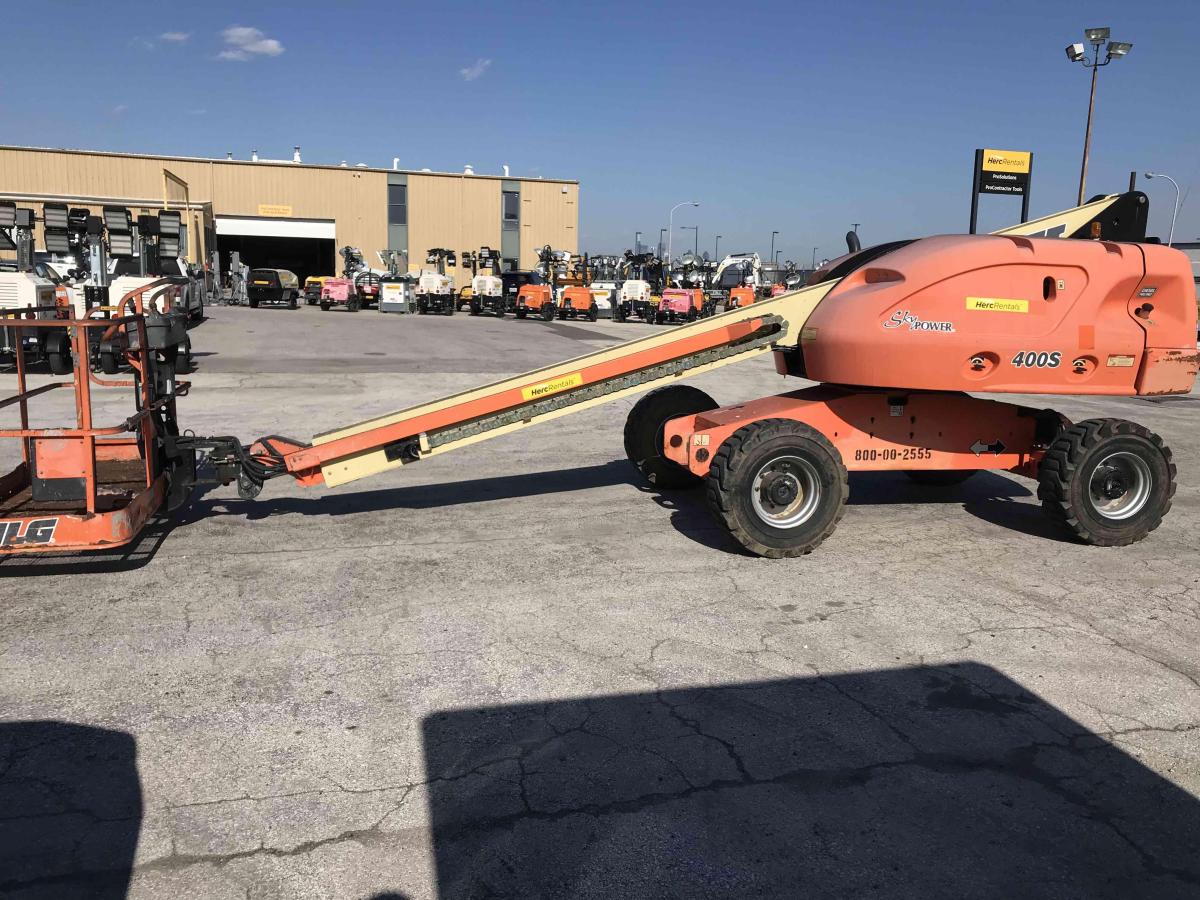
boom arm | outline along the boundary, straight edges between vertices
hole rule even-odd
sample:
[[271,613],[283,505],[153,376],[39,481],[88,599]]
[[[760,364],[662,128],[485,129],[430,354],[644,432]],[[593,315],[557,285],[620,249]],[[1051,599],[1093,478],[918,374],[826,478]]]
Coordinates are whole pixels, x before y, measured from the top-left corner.
[[[815,308],[839,282],[831,279],[673,329],[437,400],[319,435],[308,445],[278,437],[261,439],[249,448],[228,444],[230,438],[198,440],[195,445],[212,447],[212,459],[229,480],[237,476],[246,496],[255,495],[265,479],[288,473],[305,484],[340,485],[543,421],[640,392],[685,377],[764,354],[776,347],[799,344],[802,329]],[[1135,192],[1103,198],[1064,212],[1001,230],[996,234],[1074,237],[1094,236],[1112,240],[1130,240],[1144,237],[1145,196]],[[1139,215],[1142,235],[1127,233],[1138,226]]]

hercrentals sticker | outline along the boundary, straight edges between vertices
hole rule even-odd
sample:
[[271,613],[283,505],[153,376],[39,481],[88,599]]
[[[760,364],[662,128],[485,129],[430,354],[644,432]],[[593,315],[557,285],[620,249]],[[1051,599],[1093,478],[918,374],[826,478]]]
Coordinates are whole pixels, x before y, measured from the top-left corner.
[[1028,300],[976,297],[966,297],[966,310],[973,310],[1018,313],[1029,313],[1029,304]]
[[525,400],[533,400],[564,391],[581,385],[583,380],[581,373],[575,373],[559,378],[522,388],[522,395]]

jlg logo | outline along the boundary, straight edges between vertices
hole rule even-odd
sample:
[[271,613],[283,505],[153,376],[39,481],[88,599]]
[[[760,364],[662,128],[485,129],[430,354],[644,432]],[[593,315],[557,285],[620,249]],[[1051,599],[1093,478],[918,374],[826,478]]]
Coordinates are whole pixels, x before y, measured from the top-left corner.
[[20,520],[12,521],[0,521],[0,547],[6,547],[27,544],[52,544],[58,521],[57,517],[30,521],[26,523]]

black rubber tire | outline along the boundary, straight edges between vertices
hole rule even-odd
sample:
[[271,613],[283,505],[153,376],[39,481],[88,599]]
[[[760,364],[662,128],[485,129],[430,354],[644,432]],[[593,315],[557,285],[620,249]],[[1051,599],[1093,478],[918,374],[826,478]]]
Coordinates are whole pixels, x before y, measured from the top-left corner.
[[593,303],[588,310],[587,317],[589,321],[594,322],[598,321],[599,315],[599,310],[597,305]]
[[358,312],[361,307],[361,302],[360,298],[356,296],[351,296],[347,302],[346,307],[349,312]]
[[[808,554],[832,534],[843,515],[849,493],[848,474],[838,451],[821,432],[804,423],[789,419],[764,419],[740,428],[718,448],[705,481],[707,499],[713,515],[744,548],[757,555],[772,558],[796,557]],[[817,507],[806,521],[789,528],[775,527],[762,520],[753,509],[752,482],[759,470],[773,458],[785,454],[803,459],[811,464],[820,483],[821,494]]]
[[527,315],[527,309],[518,309],[514,312],[517,319],[525,319]]
[[51,351],[46,354],[48,365],[52,374],[57,375],[69,375],[73,370],[73,356],[69,351],[63,352]]
[[965,470],[906,470],[905,474],[914,482],[923,486],[938,487],[944,487],[956,485],[964,482],[976,474],[979,470],[963,469]]
[[620,303],[618,303],[614,306],[613,313],[613,320],[619,323],[624,323],[627,319],[626,313]]
[[290,297],[288,304],[288,308],[294,310],[298,308],[297,296],[293,293]]
[[320,300],[319,303],[320,309],[324,311],[328,311],[331,304],[326,300]]
[[447,304],[444,315],[451,316],[455,314],[457,305],[454,301]]
[[555,318],[556,310],[553,304],[547,303],[541,307],[541,313],[543,320],[548,322],[553,320]]
[[251,308],[257,308],[260,302],[256,299],[248,299],[248,306]]
[[174,369],[177,375],[182,375],[191,374],[194,370],[194,362],[191,353],[190,341],[186,341],[176,349],[176,354],[174,364]]
[[197,309],[190,313],[188,317],[190,321],[194,323],[202,321],[204,318],[204,307],[203,296],[201,298]]
[[686,322],[689,323],[695,322],[699,316],[699,314],[696,308],[694,306],[688,310],[686,317]]
[[102,351],[98,354],[99,360],[99,367],[104,374],[111,375],[116,375],[119,371],[119,360],[117,354],[112,351]]
[[480,315],[481,311],[481,307],[476,302],[471,302],[469,306],[469,316],[476,316]]
[[[1038,474],[1038,495],[1047,516],[1083,542],[1095,546],[1122,546],[1140,541],[1158,527],[1171,506],[1176,489],[1177,470],[1172,453],[1160,436],[1135,423],[1119,419],[1094,419],[1083,421],[1062,430],[1041,461]],[[1122,451],[1136,456],[1145,462],[1150,478],[1149,495],[1141,509],[1126,519],[1109,518],[1095,508],[1090,499],[1091,479],[1099,463],[1112,453]]]
[[680,489],[697,486],[701,479],[687,469],[662,456],[662,438],[664,425],[673,418],[718,409],[718,404],[706,393],[689,385],[669,385],[651,391],[640,398],[630,411],[624,427],[624,446],[627,457],[652,487],[662,490]]
[[493,307],[493,311],[497,319],[503,319],[505,315],[505,309],[501,306]]

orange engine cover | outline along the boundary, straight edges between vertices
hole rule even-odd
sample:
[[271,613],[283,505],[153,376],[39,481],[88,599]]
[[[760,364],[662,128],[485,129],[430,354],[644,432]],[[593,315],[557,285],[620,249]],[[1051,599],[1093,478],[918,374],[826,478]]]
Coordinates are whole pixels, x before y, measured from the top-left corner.
[[550,285],[539,285],[527,284],[521,286],[518,295],[518,305],[523,305],[530,309],[540,309],[545,303],[554,304]]
[[586,287],[573,286],[564,288],[562,295],[563,305],[577,311],[587,311],[593,303],[593,297],[590,289]]
[[1006,236],[943,236],[919,240],[879,257],[845,276],[816,308],[801,332],[803,372],[814,380],[849,385],[952,391],[1127,395],[1189,392],[1197,374],[1196,300],[1189,260],[1182,252],[1158,245]]

